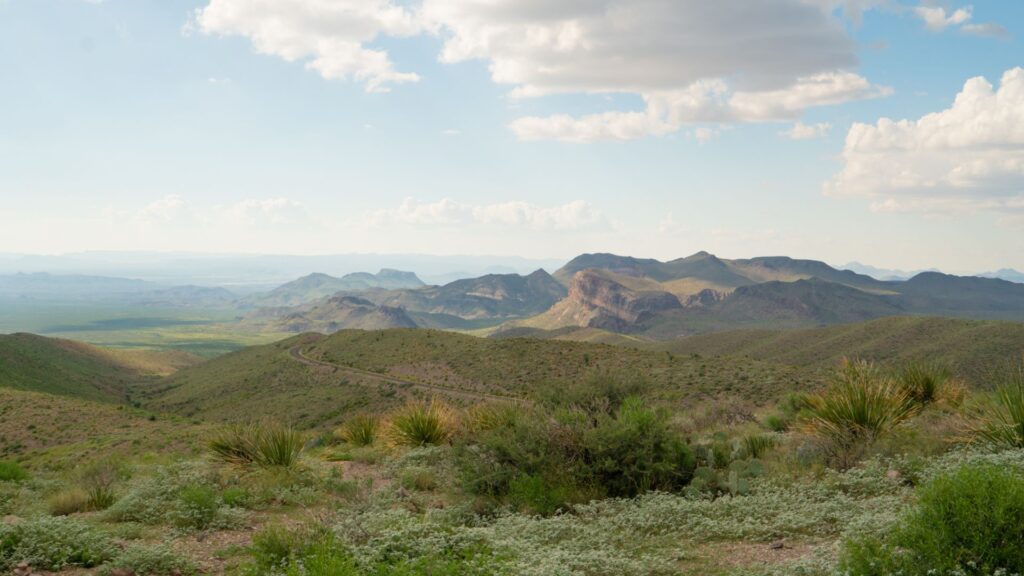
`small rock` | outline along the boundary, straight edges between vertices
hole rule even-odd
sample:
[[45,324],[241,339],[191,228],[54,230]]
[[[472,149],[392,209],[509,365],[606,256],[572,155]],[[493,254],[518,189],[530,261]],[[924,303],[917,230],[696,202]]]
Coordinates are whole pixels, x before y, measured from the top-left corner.
[[135,576],[135,572],[130,569],[126,568],[116,568],[109,572],[110,576]]
[[20,562],[15,568],[13,572],[13,576],[32,576],[32,570],[30,566],[25,562]]
[[772,542],[769,547],[773,550],[780,550],[785,548],[785,545],[783,541],[779,540],[779,541]]
[[901,473],[897,470],[889,470],[886,474],[887,478],[894,481],[899,481],[902,477]]
[[6,525],[13,525],[18,523],[22,520],[20,517],[13,515],[7,515],[2,518],[2,523]]

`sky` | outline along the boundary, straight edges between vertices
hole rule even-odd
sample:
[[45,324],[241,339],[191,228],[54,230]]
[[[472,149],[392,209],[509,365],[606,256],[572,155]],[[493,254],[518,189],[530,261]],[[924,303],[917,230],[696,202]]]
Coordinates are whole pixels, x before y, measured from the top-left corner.
[[565,259],[587,251],[670,259],[706,250],[729,258],[780,255],[912,270],[934,267],[957,273],[1024,265],[1024,2],[883,0],[407,0],[0,0],[0,252],[52,254],[93,250],[295,254],[385,253],[486,254]]

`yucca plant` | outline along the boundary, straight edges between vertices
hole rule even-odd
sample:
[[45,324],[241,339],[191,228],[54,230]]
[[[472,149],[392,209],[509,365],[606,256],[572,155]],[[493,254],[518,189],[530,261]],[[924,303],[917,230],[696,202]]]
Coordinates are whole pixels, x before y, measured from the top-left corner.
[[742,452],[745,456],[750,458],[759,459],[768,452],[778,446],[779,442],[778,436],[766,434],[751,434],[742,438],[740,447]]
[[864,450],[876,440],[906,421],[916,413],[918,407],[897,381],[884,375],[872,364],[865,362],[845,362],[834,375],[830,388],[823,393],[809,397],[805,425],[806,430],[822,439],[834,464],[841,468],[848,467],[857,461]]
[[999,447],[1012,448],[1024,448],[1024,364],[1013,371],[995,391],[992,401],[982,407],[978,418],[971,426],[972,435],[977,441]]
[[230,464],[286,467],[290,467],[296,464],[304,446],[302,435],[290,427],[274,423],[246,423],[226,427],[208,443],[209,447],[215,457]]
[[375,442],[379,425],[379,421],[375,416],[367,415],[356,415],[343,423],[339,432],[340,437],[350,444],[357,446],[367,446],[371,445]]
[[389,419],[388,438],[392,445],[401,446],[417,446],[438,445],[448,441],[455,432],[456,424],[456,416],[454,411],[447,405],[436,399],[429,402],[411,402],[394,412]]
[[955,379],[951,370],[948,366],[932,362],[911,362],[898,371],[895,376],[898,383],[912,401],[921,406],[942,402],[955,406],[963,400],[963,386]]

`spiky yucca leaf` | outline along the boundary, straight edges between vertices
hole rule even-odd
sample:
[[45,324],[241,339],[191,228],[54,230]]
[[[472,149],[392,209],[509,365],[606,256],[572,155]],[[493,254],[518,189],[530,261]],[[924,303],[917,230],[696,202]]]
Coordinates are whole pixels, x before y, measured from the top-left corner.
[[457,418],[453,409],[441,401],[435,399],[428,402],[411,402],[400,408],[391,414],[388,424],[388,439],[393,446],[422,446],[443,444],[451,438],[456,429]]
[[1024,365],[1020,365],[996,390],[993,401],[982,408],[979,417],[971,427],[972,436],[978,441],[996,446],[1010,448],[1024,448]]

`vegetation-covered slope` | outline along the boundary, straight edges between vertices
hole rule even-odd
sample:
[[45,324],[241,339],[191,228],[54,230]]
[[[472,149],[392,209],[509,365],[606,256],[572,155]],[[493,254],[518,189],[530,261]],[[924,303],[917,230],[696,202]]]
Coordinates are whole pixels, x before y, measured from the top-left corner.
[[0,387],[57,394],[91,400],[113,402],[124,402],[129,385],[147,377],[167,374],[181,367],[196,363],[197,359],[185,353],[169,352],[108,350],[68,340],[54,339],[28,334],[0,335]]
[[654,349],[667,350],[680,354],[725,355],[750,358],[796,366],[827,367],[846,357],[893,363],[920,360],[948,363],[962,375],[978,385],[985,385],[992,373],[1004,368],[1007,363],[1024,357],[1024,324],[1011,322],[981,321],[927,317],[895,317],[854,324],[787,331],[757,330],[741,330],[695,336],[653,345]]

